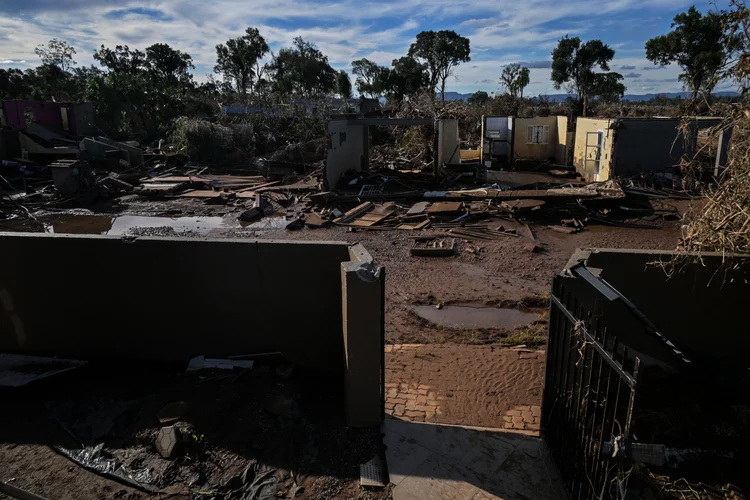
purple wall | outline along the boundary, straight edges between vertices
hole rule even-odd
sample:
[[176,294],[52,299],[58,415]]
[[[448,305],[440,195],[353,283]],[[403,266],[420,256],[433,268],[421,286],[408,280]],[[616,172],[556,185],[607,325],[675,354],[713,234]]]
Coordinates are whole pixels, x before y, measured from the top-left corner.
[[25,114],[25,109],[30,108],[33,114],[33,121],[50,129],[63,132],[63,124],[61,112],[61,108],[67,108],[68,112],[68,123],[69,129],[65,131],[73,135],[78,135],[75,108],[73,103],[33,101],[24,101],[8,100],[3,103],[8,124],[19,130],[24,130],[27,126]]

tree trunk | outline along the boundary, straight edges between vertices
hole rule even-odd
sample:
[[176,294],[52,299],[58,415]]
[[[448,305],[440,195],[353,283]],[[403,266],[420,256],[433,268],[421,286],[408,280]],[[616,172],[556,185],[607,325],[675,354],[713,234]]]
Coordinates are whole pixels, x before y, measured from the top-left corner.
[[445,101],[445,79],[442,79],[441,84],[441,94],[442,102],[444,105]]
[[588,108],[587,95],[585,94],[584,93],[581,97],[583,105],[583,112],[582,116],[587,118]]

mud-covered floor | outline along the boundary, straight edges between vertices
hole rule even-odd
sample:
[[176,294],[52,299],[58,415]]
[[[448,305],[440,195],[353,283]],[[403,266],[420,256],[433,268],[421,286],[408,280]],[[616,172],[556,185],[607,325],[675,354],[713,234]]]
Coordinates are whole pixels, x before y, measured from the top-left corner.
[[[383,453],[379,429],[347,429],[343,416],[343,381],[338,377],[305,372],[280,362],[257,362],[250,370],[184,372],[185,366],[122,365],[88,366],[14,390],[2,390],[3,410],[0,414],[0,474],[9,484],[52,499],[109,498],[311,498],[385,498],[388,492],[359,490],[359,465]],[[180,448],[172,459],[161,458],[153,444],[161,425],[157,416],[168,403],[184,402],[185,411],[176,426],[181,432]],[[120,466],[138,485],[93,473],[66,457],[66,451],[103,444],[100,460],[113,460],[112,472]]]

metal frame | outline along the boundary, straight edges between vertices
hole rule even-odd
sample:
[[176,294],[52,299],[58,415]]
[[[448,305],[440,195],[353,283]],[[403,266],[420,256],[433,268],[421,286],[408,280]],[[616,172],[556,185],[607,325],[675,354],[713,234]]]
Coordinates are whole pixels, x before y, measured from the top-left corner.
[[[570,496],[575,499],[607,499],[617,488],[617,480],[626,470],[624,447],[628,446],[640,365],[640,359],[630,360],[626,345],[621,350],[616,338],[609,339],[601,317],[594,311],[585,311],[580,299],[565,286],[572,281],[586,282],[580,279],[558,276],[554,281],[550,307],[549,333],[547,349],[547,363],[542,411],[542,433]],[[622,444],[616,457],[605,451],[605,444],[613,441]],[[592,287],[591,292],[598,295],[600,291]]]
[[[592,161],[595,165],[595,170],[594,175],[599,175],[601,168],[601,162],[604,139],[604,131],[597,131],[595,132],[586,132],[586,136],[584,156],[584,172],[589,173],[587,166]],[[589,159],[589,150],[592,149],[596,150],[596,159]],[[596,143],[592,145],[588,142],[591,135],[596,136]]]

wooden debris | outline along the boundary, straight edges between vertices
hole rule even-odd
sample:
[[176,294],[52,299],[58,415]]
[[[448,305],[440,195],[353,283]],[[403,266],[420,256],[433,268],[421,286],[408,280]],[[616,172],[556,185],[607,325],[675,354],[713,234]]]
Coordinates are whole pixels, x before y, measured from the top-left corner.
[[192,190],[184,192],[179,197],[192,198],[220,198],[223,193],[218,191],[208,190]]
[[434,257],[449,257],[455,255],[456,249],[456,242],[454,238],[447,242],[445,239],[438,239],[430,241],[415,241],[414,245],[410,250],[411,255],[415,256]]
[[324,227],[329,222],[324,219],[316,213],[311,213],[307,218],[305,222],[306,226],[313,229],[320,228]]
[[418,215],[423,214],[427,209],[430,205],[430,202],[418,202],[409,209],[406,214],[407,216]]
[[524,224],[527,234],[532,241],[536,241],[535,235],[528,224]]
[[461,213],[463,205],[462,202],[437,202],[439,203],[434,203],[427,209],[427,213],[431,215],[446,214],[452,214]]
[[541,200],[529,199],[519,199],[515,200],[501,201],[501,207],[510,212],[514,213],[523,212],[527,212],[541,209],[545,204],[545,202]]
[[374,206],[373,202],[365,202],[350,210],[346,212],[343,216],[338,218],[333,221],[336,223],[345,223],[350,221],[356,218],[369,212]]
[[536,253],[542,249],[538,246],[539,245],[532,243],[526,244],[524,248],[528,251],[532,253]]

